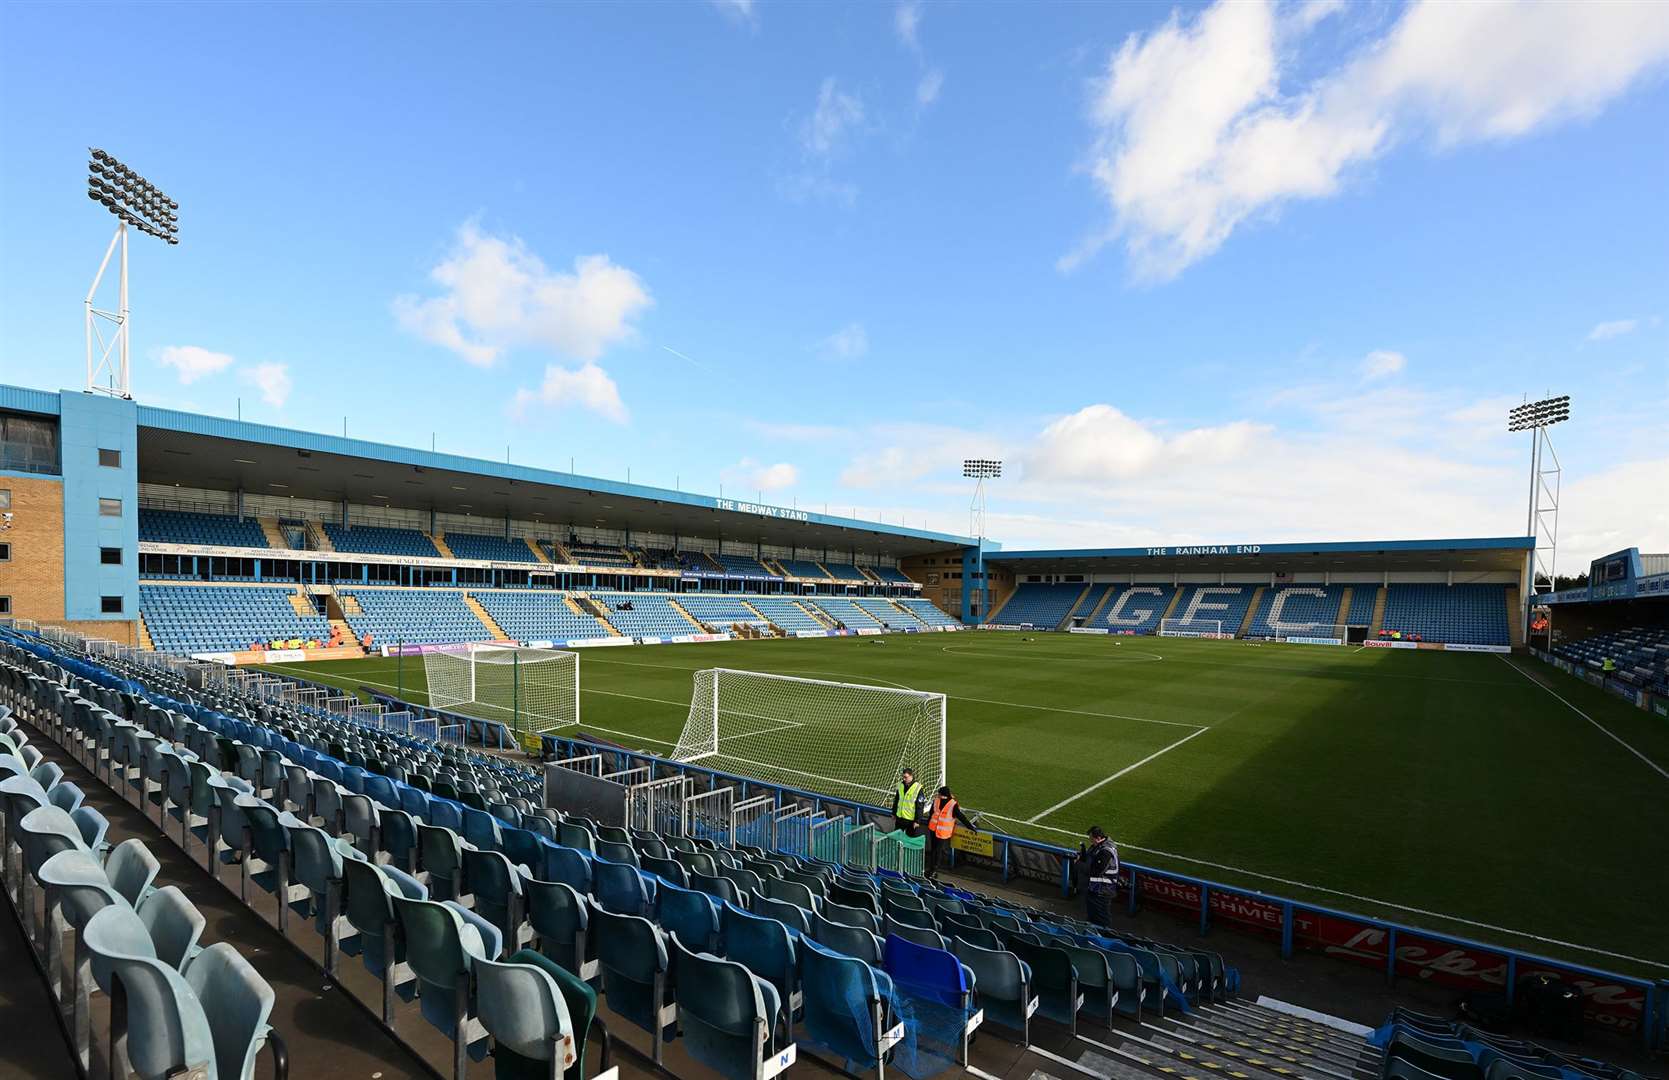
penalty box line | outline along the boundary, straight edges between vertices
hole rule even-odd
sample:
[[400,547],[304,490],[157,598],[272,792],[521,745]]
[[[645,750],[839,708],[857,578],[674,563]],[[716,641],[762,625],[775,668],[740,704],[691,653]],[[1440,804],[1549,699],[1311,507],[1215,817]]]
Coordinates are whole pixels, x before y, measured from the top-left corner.
[[1157,759],[1159,757],[1181,746],[1209,730],[1209,727],[1202,726],[1184,737],[1125,767],[1024,821],[1025,824],[1035,824],[1042,819]]

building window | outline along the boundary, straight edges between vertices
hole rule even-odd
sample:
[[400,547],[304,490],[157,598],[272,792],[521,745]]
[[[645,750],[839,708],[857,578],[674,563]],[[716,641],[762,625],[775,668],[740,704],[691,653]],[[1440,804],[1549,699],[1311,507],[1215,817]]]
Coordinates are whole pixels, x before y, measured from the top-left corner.
[[121,468],[121,450],[100,448],[98,452],[99,465],[104,467]]
[[101,597],[101,612],[107,614],[119,614],[123,612],[123,597],[119,595]]
[[0,595],[0,615],[9,615],[11,612],[11,596]]
[[12,504],[12,493],[10,489],[0,489],[0,511],[7,511],[11,510]]
[[100,549],[101,553],[101,564],[106,565],[121,565],[123,561],[122,553],[122,549],[118,547],[105,547]]
[[122,517],[122,500],[115,498],[99,498],[99,512],[100,516],[115,517]]
[[0,543],[0,562],[6,562],[11,560],[11,543]]
[[46,474],[59,473],[58,440],[58,425],[55,418],[42,418],[5,413],[0,415],[0,469]]

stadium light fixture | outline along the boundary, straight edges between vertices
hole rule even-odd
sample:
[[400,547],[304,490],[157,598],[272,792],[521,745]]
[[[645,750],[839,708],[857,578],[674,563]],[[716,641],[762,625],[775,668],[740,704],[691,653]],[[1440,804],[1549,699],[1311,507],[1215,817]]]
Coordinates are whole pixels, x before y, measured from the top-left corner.
[[[88,199],[101,205],[118,219],[116,230],[84,301],[86,331],[87,390],[130,399],[128,256],[128,233],[129,227],[174,247],[179,244],[178,203],[109,152],[92,147],[89,152],[87,187]],[[113,311],[95,307],[95,298],[109,263],[120,247],[118,308]],[[107,342],[101,330],[101,323],[112,323],[116,328]]]
[[989,478],[1000,478],[1002,473],[1002,462],[994,459],[965,459],[963,463],[963,477],[968,478],[984,479]]
[[1529,579],[1520,590],[1524,600],[1522,615],[1526,639],[1538,579],[1545,577],[1550,591],[1555,582],[1561,466],[1548,433],[1549,428],[1570,419],[1570,396],[1562,395],[1524,403],[1509,410],[1507,430],[1513,433],[1527,431],[1532,435],[1529,500],[1526,534],[1534,540],[1534,551],[1530,560]]
[[982,619],[989,606],[989,591],[985,577],[983,554],[987,506],[985,488],[985,480],[1001,478],[1003,464],[1001,460],[973,458],[963,460],[963,477],[976,480],[974,495],[970,508],[970,534],[976,538],[974,580],[964,582],[964,616],[974,611],[968,602],[969,590],[977,590],[982,599],[977,610],[978,617]]

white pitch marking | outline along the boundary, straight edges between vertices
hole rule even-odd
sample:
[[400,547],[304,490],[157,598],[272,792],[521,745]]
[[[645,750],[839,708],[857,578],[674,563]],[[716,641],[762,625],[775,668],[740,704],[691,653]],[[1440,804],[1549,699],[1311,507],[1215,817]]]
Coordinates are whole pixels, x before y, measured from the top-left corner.
[[1210,729],[1206,726],[1199,729],[1138,761],[1112,774],[1027,820],[1026,824],[1034,824],[1041,819],[1116,780],[1138,769],[1159,757],[1195,738]]
[[1536,686],[1549,694],[1583,719],[1617,743],[1667,780],[1669,780],[1669,771],[1660,766],[1630,744],[1579,709],[1547,685],[1536,679],[1522,668],[1508,660],[1500,654],[1495,654],[1506,664]]
[[[1669,963],[1639,957],[1535,934],[1530,932],[1483,922],[1443,912],[1434,911],[1268,874],[1226,864],[1132,844],[1119,842],[1120,847],[1273,882],[1283,885],[1346,898],[1364,903],[1383,906],[1419,915],[1447,920],[1485,930],[1668,970]],[[983,817],[1029,825],[1033,828],[1082,839],[1083,833],[1051,826],[1030,823],[1025,820],[986,811]]]

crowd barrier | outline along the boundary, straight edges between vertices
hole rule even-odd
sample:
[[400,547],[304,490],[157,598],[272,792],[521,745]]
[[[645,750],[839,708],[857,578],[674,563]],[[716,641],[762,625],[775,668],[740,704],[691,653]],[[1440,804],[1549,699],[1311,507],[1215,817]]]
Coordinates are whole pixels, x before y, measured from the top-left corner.
[[1529,650],[1532,655],[1562,671],[1580,679],[1657,716],[1669,718],[1669,697],[1649,692],[1623,679],[1611,676],[1582,664],[1574,663],[1568,659],[1532,646]]

